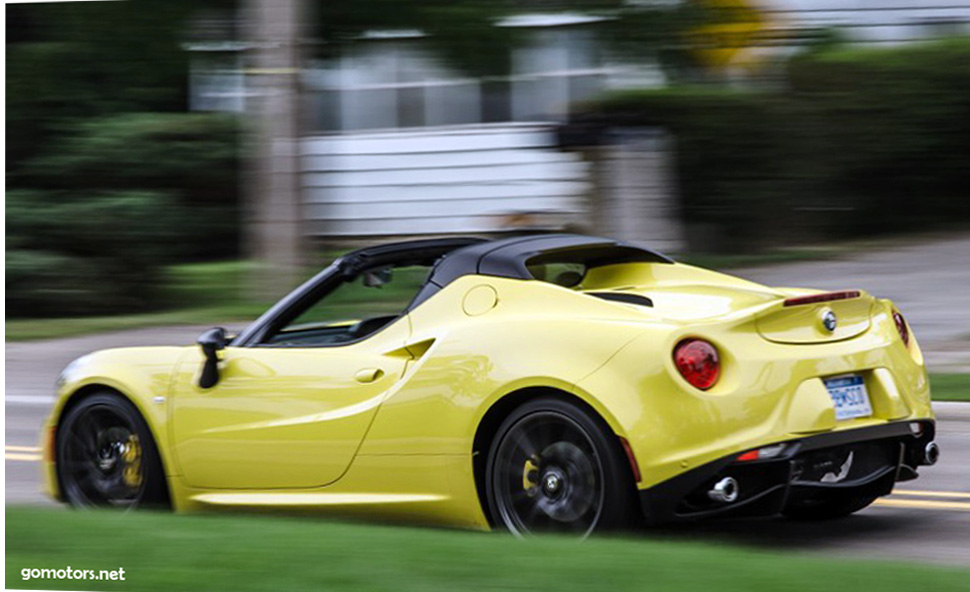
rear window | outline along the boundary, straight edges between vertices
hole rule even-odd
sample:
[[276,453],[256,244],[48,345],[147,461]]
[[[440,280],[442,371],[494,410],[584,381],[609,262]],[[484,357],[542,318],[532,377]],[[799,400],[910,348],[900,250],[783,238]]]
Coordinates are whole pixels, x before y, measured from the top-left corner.
[[610,265],[625,263],[668,263],[669,261],[656,253],[628,246],[597,246],[568,249],[544,253],[529,258],[526,262],[526,267],[529,273],[534,279],[573,289],[580,285],[590,269]]
[[587,267],[584,263],[562,262],[551,262],[547,263],[533,263],[527,264],[527,268],[530,274],[534,279],[570,288],[578,286],[586,275]]

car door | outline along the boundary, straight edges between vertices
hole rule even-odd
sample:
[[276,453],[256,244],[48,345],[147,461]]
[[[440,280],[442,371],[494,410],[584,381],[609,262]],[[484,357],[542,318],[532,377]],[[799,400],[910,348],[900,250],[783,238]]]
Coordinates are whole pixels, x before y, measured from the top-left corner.
[[[336,294],[311,307],[281,329],[270,332],[260,343],[244,347],[227,347],[221,354],[219,382],[213,388],[201,389],[198,382],[204,360],[201,351],[190,354],[176,373],[171,427],[178,465],[184,480],[192,487],[250,489],[318,487],[337,481],[351,463],[384,396],[402,376],[409,357],[404,346],[409,332],[408,317],[385,314],[407,305],[402,291],[391,291],[396,299],[392,304],[363,300],[338,289]],[[320,322],[321,312],[358,315],[348,321],[330,319]],[[366,308],[366,316],[347,310],[356,302]],[[354,333],[361,330],[369,332],[364,337]]]

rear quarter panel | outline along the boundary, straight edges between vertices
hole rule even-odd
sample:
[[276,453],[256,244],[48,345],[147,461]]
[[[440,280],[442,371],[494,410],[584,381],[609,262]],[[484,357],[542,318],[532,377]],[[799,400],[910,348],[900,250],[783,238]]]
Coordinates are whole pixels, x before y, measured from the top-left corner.
[[[932,417],[925,366],[914,338],[907,347],[900,340],[891,317],[891,302],[877,301],[869,330],[859,336],[835,342],[806,345],[772,343],[760,337],[752,319],[685,325],[669,332],[648,331],[627,345],[596,372],[580,381],[577,387],[602,401],[619,420],[619,433],[629,439],[643,475],[642,488],[650,487],[689,469],[735,452],[808,434],[901,420]],[[702,337],[718,347],[723,371],[717,384],[706,392],[695,389],[682,379],[672,361],[673,346],[685,337]],[[873,417],[836,422],[830,399],[820,377],[856,372],[865,374],[874,411]]]

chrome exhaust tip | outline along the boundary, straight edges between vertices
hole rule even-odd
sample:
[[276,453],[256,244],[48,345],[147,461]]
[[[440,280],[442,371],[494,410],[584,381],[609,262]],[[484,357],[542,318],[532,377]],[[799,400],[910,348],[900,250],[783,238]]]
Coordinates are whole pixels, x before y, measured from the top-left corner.
[[715,484],[708,492],[708,497],[714,501],[725,503],[733,503],[739,498],[739,486],[736,480],[732,477],[724,477]]
[[927,466],[936,464],[938,462],[940,453],[938,445],[934,442],[929,442],[924,449],[923,460],[922,464]]

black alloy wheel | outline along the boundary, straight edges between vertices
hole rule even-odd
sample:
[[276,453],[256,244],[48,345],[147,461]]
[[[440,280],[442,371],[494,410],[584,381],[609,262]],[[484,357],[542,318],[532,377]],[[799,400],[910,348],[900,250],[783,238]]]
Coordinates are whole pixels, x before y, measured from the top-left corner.
[[107,392],[91,395],[70,408],[60,423],[56,435],[55,462],[62,498],[74,507],[110,507],[130,509],[140,506],[166,505],[167,491],[157,449],[146,423],[132,403],[117,394]]
[[486,474],[488,504],[493,523],[521,537],[538,533],[566,533],[581,537],[600,531],[631,527],[637,525],[632,474],[616,436],[604,425],[575,405],[552,397],[533,400],[514,411],[503,423],[491,447]]

